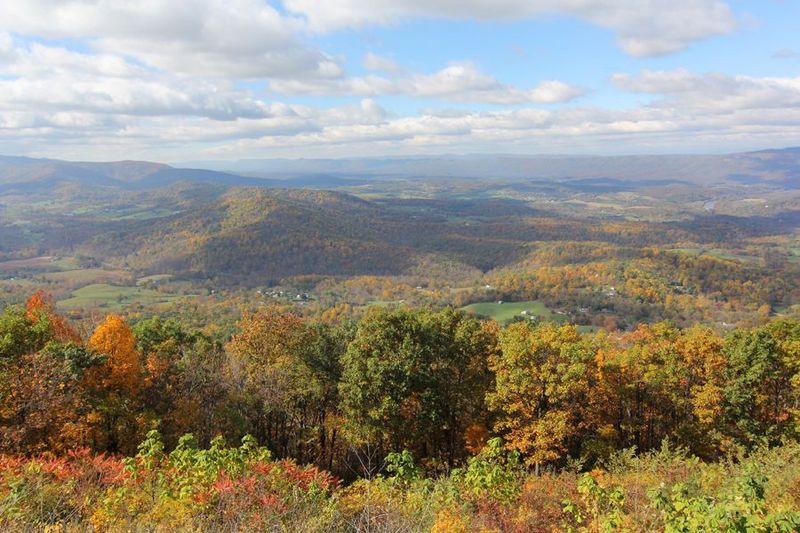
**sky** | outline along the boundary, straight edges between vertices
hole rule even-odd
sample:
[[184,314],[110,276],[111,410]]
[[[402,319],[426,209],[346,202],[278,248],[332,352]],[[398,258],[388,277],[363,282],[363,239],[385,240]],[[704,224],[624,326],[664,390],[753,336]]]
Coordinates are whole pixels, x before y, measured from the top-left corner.
[[271,158],[325,158],[486,153],[557,154],[720,153],[800,145],[800,0],[39,0],[1,0],[0,5],[0,154],[87,160],[145,159],[169,162]]

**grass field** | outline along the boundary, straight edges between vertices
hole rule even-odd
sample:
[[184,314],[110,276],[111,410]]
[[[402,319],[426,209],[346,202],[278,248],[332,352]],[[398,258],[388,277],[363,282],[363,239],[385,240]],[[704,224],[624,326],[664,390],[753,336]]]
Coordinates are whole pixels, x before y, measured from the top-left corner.
[[694,255],[706,255],[722,259],[736,261],[746,263],[756,263],[760,261],[760,258],[753,256],[744,255],[732,253],[726,250],[721,249],[687,248],[675,248],[670,251],[679,252]]
[[80,285],[121,283],[125,283],[132,280],[132,276],[127,272],[120,270],[110,270],[95,268],[91,269],[79,269],[48,273],[42,276],[46,281],[57,283],[64,283],[74,287]]
[[119,286],[100,283],[85,286],[72,292],[72,297],[58,302],[57,306],[62,309],[81,308],[101,308],[113,310],[119,310],[126,306],[138,303],[146,305],[171,302],[180,296],[166,294],[153,290],[139,287]]
[[507,323],[516,317],[525,316],[536,316],[544,320],[563,321],[563,316],[554,313],[541,302],[537,301],[525,301],[521,302],[505,302],[501,304],[495,302],[477,303],[460,308],[469,313],[491,318],[502,324]]

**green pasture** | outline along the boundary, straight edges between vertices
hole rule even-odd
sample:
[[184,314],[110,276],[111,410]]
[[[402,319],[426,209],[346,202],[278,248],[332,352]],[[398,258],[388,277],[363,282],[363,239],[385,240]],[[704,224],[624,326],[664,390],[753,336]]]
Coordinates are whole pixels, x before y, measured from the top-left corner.
[[57,303],[58,307],[63,309],[82,308],[100,308],[112,310],[120,310],[126,306],[137,304],[147,305],[171,302],[179,297],[140,287],[120,286],[100,283],[85,286],[72,292],[71,297]]
[[502,324],[506,324],[516,317],[535,316],[543,320],[563,321],[564,317],[553,312],[549,309],[540,301],[525,301],[521,302],[507,302],[499,303],[495,302],[475,303],[461,308],[463,311],[477,315],[487,317],[493,319]]

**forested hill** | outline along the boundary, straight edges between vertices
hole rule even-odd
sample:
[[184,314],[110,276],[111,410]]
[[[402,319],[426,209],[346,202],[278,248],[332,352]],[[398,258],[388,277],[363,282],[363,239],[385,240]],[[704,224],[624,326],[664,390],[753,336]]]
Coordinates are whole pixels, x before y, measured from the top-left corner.
[[143,271],[172,271],[192,273],[206,277],[218,277],[223,284],[240,283],[256,283],[291,275],[322,274],[396,273],[402,271],[415,253],[399,243],[400,222],[388,229],[383,226],[392,224],[379,207],[352,196],[333,192],[302,190],[247,188],[233,190],[199,208],[162,219],[155,226],[148,221],[97,236],[85,245],[87,251],[105,256],[124,257],[128,264]]
[[[672,180],[632,181],[618,177],[560,180],[520,179],[333,177],[321,175],[268,180],[209,171],[191,171],[147,163],[69,163],[15,158],[4,159],[7,189],[0,185],[0,299],[19,303],[30,284],[46,287],[62,304],[87,317],[95,306],[119,306],[133,298],[145,306],[166,304],[181,296],[224,298],[236,293],[247,299],[261,299],[264,293],[307,295],[309,313],[343,304],[356,314],[372,303],[408,302],[459,307],[490,302],[536,302],[520,312],[541,307],[584,326],[628,327],[642,321],[669,319],[685,326],[700,320],[733,325],[754,314],[796,313],[800,287],[800,189],[787,189],[794,150],[765,152],[760,158],[785,169],[752,181],[744,173],[729,183],[704,186]],[[219,181],[220,176],[252,183],[260,185],[234,186]],[[315,181],[312,188],[295,188],[300,179]],[[335,180],[336,190],[319,190],[328,179]],[[158,293],[140,290],[158,279]]]
[[138,161],[126,161],[102,163],[84,162],[74,162],[58,160],[0,156],[0,193],[25,193],[38,192],[70,184],[86,187],[97,187],[114,189],[137,190],[164,187],[178,182],[205,183],[223,186],[274,185],[281,182],[240,176],[229,173],[198,169],[181,169],[158,163]]
[[676,242],[711,242],[764,235],[800,222],[794,218],[740,218],[696,217],[691,223],[625,222],[585,218],[564,218],[551,213],[543,213],[512,200],[464,200],[366,201],[349,194],[301,189],[234,188],[213,199],[190,202],[184,210],[159,218],[157,224],[151,219],[97,225],[90,236],[73,244],[81,254],[124,262],[126,266],[142,273],[172,272],[215,279],[221,285],[252,285],[289,276],[316,274],[321,275],[401,274],[427,258],[449,261],[484,271],[516,264],[533,250],[532,243],[570,240],[607,243],[614,246],[632,247],[661,246]]

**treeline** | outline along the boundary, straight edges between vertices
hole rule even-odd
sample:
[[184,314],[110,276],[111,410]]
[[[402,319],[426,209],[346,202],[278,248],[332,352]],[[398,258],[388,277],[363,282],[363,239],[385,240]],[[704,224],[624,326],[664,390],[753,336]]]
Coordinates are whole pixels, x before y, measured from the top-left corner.
[[463,463],[497,436],[535,472],[580,463],[584,469],[601,463],[620,450],[634,448],[640,453],[658,448],[665,439],[708,461],[757,447],[796,440],[800,425],[800,322],[778,320],[756,328],[735,330],[723,338],[707,327],[680,329],[666,323],[643,325],[630,332],[580,334],[575,327],[520,321],[503,328],[450,309],[374,309],[357,322],[325,323],[266,308],[239,321],[237,333],[225,343],[158,316],[129,325],[119,316],[109,315],[84,340],[40,292],[23,307],[7,307],[0,319],[0,452],[27,455],[84,448],[131,455],[150,430],[158,429],[168,450],[189,432],[204,446],[219,434],[232,443],[249,434],[278,457],[316,465],[348,480],[361,474],[366,456],[376,473],[388,453],[406,450],[426,472],[443,472]]

